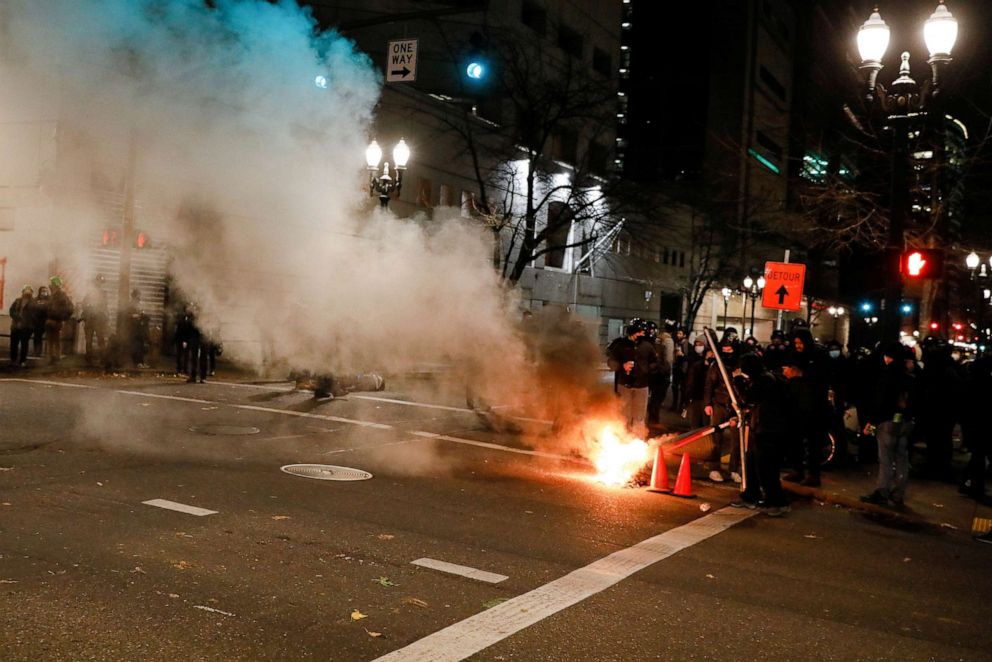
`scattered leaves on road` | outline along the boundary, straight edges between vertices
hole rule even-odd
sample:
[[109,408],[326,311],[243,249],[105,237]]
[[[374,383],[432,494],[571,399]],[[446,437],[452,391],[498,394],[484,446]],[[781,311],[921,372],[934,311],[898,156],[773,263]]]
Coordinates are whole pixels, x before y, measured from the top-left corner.
[[15,468],[13,467],[0,467],[0,472],[4,472],[11,471]]
[[399,585],[391,581],[387,576],[381,576],[372,580],[372,581],[384,587],[395,587]]
[[815,534],[811,533],[812,534],[805,534],[804,537],[808,539],[816,539],[819,537]]
[[271,517],[272,520],[274,520],[278,521],[291,519],[291,517],[290,516],[280,515],[276,515]]
[[211,411],[219,409],[219,407],[215,406],[210,406],[206,407],[202,407],[201,410],[204,411]]
[[911,557],[905,557],[903,560],[904,563],[907,563],[911,561]]
[[174,568],[181,570],[185,570],[191,567],[191,564],[184,560],[180,560],[171,564]]
[[412,605],[423,608],[428,608],[430,604],[420,599],[412,597],[408,597],[404,599],[404,603]]
[[365,629],[365,630],[369,636],[374,638],[378,638],[383,636],[381,632],[375,632],[371,631],[366,628]]
[[715,579],[715,577],[713,574],[709,574],[709,573],[704,576],[709,579]]
[[396,537],[392,534],[387,534],[383,533],[385,534],[380,534],[376,537],[380,540],[391,540],[395,538]]
[[169,592],[168,597],[173,599],[177,599],[181,596],[178,594],[174,593],[170,593]]
[[484,609],[489,609],[494,607],[508,600],[508,598],[496,598],[486,602],[482,605]]
[[2,579],[1,581],[0,579],[0,584],[14,584],[19,583],[18,580]]
[[699,510],[702,512],[706,512],[710,511],[712,507],[710,503],[704,502],[699,505]]
[[180,531],[175,533],[176,538],[177,537],[186,538],[193,538],[193,536],[185,532]]
[[351,614],[351,618],[353,621],[357,621],[368,617],[356,609]]
[[102,487],[103,485],[103,483],[98,481],[96,484],[97,484],[97,485]]
[[132,573],[147,574],[141,567],[137,566],[132,570]]
[[957,530],[959,528],[958,527],[954,525],[949,523],[944,522],[939,525],[943,528],[948,528],[953,530]]

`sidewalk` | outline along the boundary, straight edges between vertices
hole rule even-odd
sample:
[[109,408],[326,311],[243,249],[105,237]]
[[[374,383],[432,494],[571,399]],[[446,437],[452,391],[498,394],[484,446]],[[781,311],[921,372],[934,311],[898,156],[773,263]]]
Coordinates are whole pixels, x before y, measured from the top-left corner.
[[[930,480],[910,478],[905,501],[905,509],[899,509],[860,502],[860,497],[874,491],[877,472],[877,463],[825,468],[821,478],[822,484],[818,489],[784,481],[783,488],[795,499],[808,499],[860,512],[885,522],[932,531],[953,532],[969,535],[987,532],[992,526],[992,506],[982,505],[959,494],[956,484]],[[665,434],[685,432],[689,429],[688,423],[676,412],[669,411],[667,407],[662,410],[660,430]],[[709,453],[712,441],[703,439],[684,448],[693,458],[695,464]],[[954,468],[959,476],[968,458],[968,453],[955,451]],[[703,472],[698,475],[701,480],[706,480]]]

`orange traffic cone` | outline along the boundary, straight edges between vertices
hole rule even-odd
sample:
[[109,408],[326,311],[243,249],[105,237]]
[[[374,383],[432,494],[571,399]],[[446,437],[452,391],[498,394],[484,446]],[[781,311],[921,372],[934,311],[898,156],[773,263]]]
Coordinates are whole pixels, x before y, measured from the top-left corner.
[[673,495],[685,498],[693,498],[697,495],[692,494],[692,484],[690,464],[690,458],[688,453],[683,453]]
[[659,444],[656,449],[656,454],[653,467],[650,484],[648,489],[649,491],[669,493],[672,491],[669,482],[668,472],[664,454],[663,447]]

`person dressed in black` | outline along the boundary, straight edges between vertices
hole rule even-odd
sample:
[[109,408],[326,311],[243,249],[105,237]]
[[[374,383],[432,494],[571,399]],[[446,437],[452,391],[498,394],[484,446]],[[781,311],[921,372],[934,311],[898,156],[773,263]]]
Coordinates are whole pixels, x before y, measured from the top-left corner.
[[705,414],[704,391],[708,369],[714,360],[714,355],[706,346],[705,340],[701,336],[697,336],[688,355],[686,365],[686,377],[684,395],[686,414],[691,430],[702,427],[709,421]]
[[43,285],[38,288],[37,295],[31,303],[29,309],[29,319],[31,324],[33,341],[33,348],[35,356],[44,356],[44,349],[43,340],[45,336],[46,328],[46,323],[48,319],[51,300],[48,287]]
[[645,336],[646,340],[652,343],[657,357],[656,365],[649,377],[649,385],[647,409],[647,425],[657,425],[660,421],[660,415],[663,403],[667,395],[672,375],[672,355],[674,351],[674,343],[667,328],[659,334],[659,329],[656,323],[648,321]]
[[21,296],[13,301],[8,311],[11,319],[10,326],[10,360],[12,366],[25,366],[30,338],[33,332],[33,320],[31,316],[31,309],[33,302],[33,289],[29,286],[25,286],[22,290]]
[[784,479],[807,486],[817,487],[821,485],[820,474],[823,449],[827,441],[829,403],[825,357],[820,349],[816,347],[811,334],[807,328],[796,328],[793,339],[793,350],[785,366],[802,373],[792,375],[789,383],[792,407],[794,443],[790,444],[792,472]]
[[99,275],[93,281],[92,288],[83,299],[82,306],[82,317],[85,339],[85,353],[88,361],[92,361],[97,356],[97,346],[101,353],[107,354],[107,347],[109,323],[109,312],[107,296],[104,288],[105,280],[103,276]]
[[127,338],[130,356],[134,367],[146,367],[145,360],[146,353],[149,347],[150,335],[150,321],[142,306],[140,290],[134,289],[131,294],[131,298],[126,312]]
[[[718,365],[715,361],[708,368],[703,392],[704,412],[709,418],[710,425],[717,426],[731,419],[734,415],[731,396]],[[710,481],[723,482],[725,478],[721,472],[722,453],[725,445],[730,444],[730,459],[728,467],[731,479],[737,483],[741,483],[740,468],[740,449],[735,436],[718,429],[713,435],[713,445],[711,453],[707,460]],[[735,331],[733,336],[725,335],[725,339],[719,343],[718,350],[728,374],[737,368],[739,354]]]
[[193,310],[191,306],[186,305],[177,313],[174,339],[176,355],[176,376],[192,373],[189,365],[190,353],[190,345],[191,337],[195,330]]
[[932,338],[929,342],[925,342],[919,384],[920,396],[917,414],[918,432],[925,440],[926,446],[924,472],[925,477],[945,481],[953,481],[952,464],[953,443],[952,439],[953,429],[959,418],[959,408],[964,396],[964,383],[951,356],[950,348],[946,343]]
[[739,369],[735,371],[735,382],[748,414],[748,447],[745,455],[746,485],[739,499],[731,502],[730,506],[754,509],[761,504],[768,516],[777,517],[783,515],[789,508],[781,483],[780,475],[782,456],[789,427],[789,419],[784,378],[767,370],[759,356],[753,352],[741,356]]
[[962,431],[965,444],[970,452],[970,458],[965,470],[964,479],[959,488],[960,493],[988,506],[989,500],[985,492],[987,469],[987,461],[992,460],[992,436],[988,432],[984,408],[992,401],[992,354],[987,353],[974,361],[968,366],[966,386],[962,411]]
[[684,329],[680,327],[676,329],[674,339],[674,352],[671,383],[672,397],[671,411],[680,411],[686,407],[688,400],[685,394],[685,389],[687,377],[689,355],[692,350]]
[[197,311],[195,305],[190,305],[187,310],[188,324],[186,331],[186,336],[189,358],[189,375],[186,383],[196,383],[199,375],[199,382],[204,384],[207,373],[208,355],[208,349],[205,344],[205,339],[199,324]]
[[789,348],[785,341],[785,336],[781,330],[777,330],[772,333],[771,340],[762,352],[763,359],[767,368],[773,372],[780,372],[784,364]]

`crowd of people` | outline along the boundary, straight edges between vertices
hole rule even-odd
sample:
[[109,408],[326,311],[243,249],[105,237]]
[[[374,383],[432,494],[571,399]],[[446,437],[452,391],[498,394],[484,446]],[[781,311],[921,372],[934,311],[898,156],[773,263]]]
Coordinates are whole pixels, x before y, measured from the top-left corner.
[[[719,425],[738,416],[733,397],[748,419],[748,457],[742,457],[736,429],[714,432],[711,452],[703,459],[712,482],[748,480],[736,506],[752,508],[763,506],[768,514],[779,515],[788,510],[780,480],[818,488],[823,466],[878,462],[876,489],[861,497],[865,502],[903,509],[909,477],[956,482],[962,494],[984,503],[990,440],[981,423],[982,403],[992,400],[992,355],[971,357],[956,346],[933,336],[911,346],[898,341],[846,353],[837,340],[820,344],[800,321],[790,332],[776,331],[764,347],[752,336],[741,341],[735,328],[728,327],[714,344],[734,388],[732,394],[720,370],[715,354],[701,333],[693,339],[670,323],[661,332],[652,322],[635,318],[607,348],[608,365],[615,373],[615,387],[630,432],[644,436],[657,421],[657,412],[671,387],[671,404],[694,428]],[[962,475],[957,474],[952,464],[955,430],[972,456]],[[923,449],[919,456],[910,457],[915,448]],[[724,467],[722,459],[728,450],[729,461]]]
[[29,355],[57,365],[67,355],[81,354],[88,365],[111,369],[130,365],[136,368],[148,368],[149,356],[175,351],[177,375],[188,376],[188,382],[205,381],[207,375],[214,374],[217,357],[223,350],[214,333],[205,333],[198,324],[196,305],[176,301],[162,327],[154,327],[142,301],[140,289],[132,290],[129,300],[112,323],[106,281],[101,274],[92,280],[80,305],[74,303],[60,276],[51,277],[48,284],[39,287],[25,286],[9,308],[10,324],[10,364],[15,367],[27,367]]

